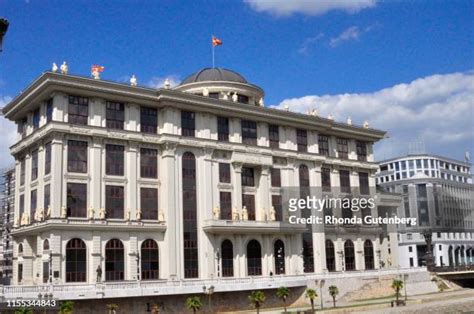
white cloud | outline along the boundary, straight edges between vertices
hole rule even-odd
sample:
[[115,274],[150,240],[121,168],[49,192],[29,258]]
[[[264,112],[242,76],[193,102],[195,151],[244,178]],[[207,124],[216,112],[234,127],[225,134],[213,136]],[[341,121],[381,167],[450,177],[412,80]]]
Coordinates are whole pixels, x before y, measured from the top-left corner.
[[306,112],[311,109],[316,108],[321,116],[325,117],[331,113],[337,121],[345,121],[350,115],[355,124],[361,125],[366,119],[370,122],[369,126],[388,131],[390,138],[381,142],[377,147],[376,154],[379,159],[407,153],[408,143],[421,139],[425,142],[427,151],[432,153],[443,154],[457,158],[461,158],[465,149],[474,151],[474,72],[427,76],[405,84],[400,84],[371,93],[327,95],[313,95],[284,100],[277,106],[282,108],[287,104],[291,111]]
[[[2,116],[0,116],[0,169],[13,165],[14,160],[10,153],[9,148],[12,144],[13,145],[16,139],[16,127],[14,123],[6,119]],[[11,101],[11,98],[7,96],[0,96],[0,108],[3,108],[7,103]]]
[[356,40],[360,37],[361,33],[360,29],[356,26],[351,26],[345,30],[340,34],[336,37],[330,39],[329,46],[334,47],[345,41]]
[[296,13],[313,16],[322,15],[333,10],[341,10],[352,14],[364,9],[374,7],[376,4],[376,0],[244,0],[251,8],[258,12],[263,12],[271,14],[278,17],[289,16]]
[[325,34],[321,32],[318,35],[311,37],[306,38],[298,50],[298,52],[303,54],[307,54],[310,47],[323,38],[324,38]]
[[171,87],[175,87],[175,86],[179,85],[180,81],[179,77],[176,75],[168,75],[170,76],[158,77],[152,77],[146,85],[153,88],[163,88],[164,86],[165,80],[168,79]]

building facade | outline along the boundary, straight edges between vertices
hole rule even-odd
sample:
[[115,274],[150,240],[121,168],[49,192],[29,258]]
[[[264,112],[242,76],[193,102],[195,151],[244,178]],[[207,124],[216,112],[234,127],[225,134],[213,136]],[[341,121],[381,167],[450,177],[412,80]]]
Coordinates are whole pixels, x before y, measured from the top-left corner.
[[464,265],[474,263],[474,188],[470,171],[471,163],[433,155],[422,154],[418,155],[410,155],[379,162],[380,168],[377,174],[377,184],[390,191],[402,194],[403,202],[398,214],[403,217],[412,217],[417,218],[417,225],[399,225],[399,262],[402,267],[411,267],[424,265],[426,261],[426,251],[425,232],[431,234],[434,259],[436,266],[449,266]]
[[[10,148],[16,163],[13,281],[15,285],[68,284],[127,281],[184,281],[258,277],[267,278],[277,275],[283,278],[305,274],[320,274],[325,272],[378,269],[382,264],[395,266],[394,250],[397,246],[397,237],[378,225],[330,225],[322,226],[289,224],[282,191],[287,187],[294,187],[320,198],[324,195],[350,196],[354,191],[366,198],[375,196],[375,173],[378,168],[373,155],[373,143],[383,138],[384,131],[342,123],[312,115],[301,114],[263,107],[263,89],[247,82],[239,73],[222,69],[205,69],[190,76],[175,88],[152,89],[49,72],[43,74],[3,109],[5,117],[18,124],[18,142]],[[396,205],[389,200],[370,210],[373,216]],[[336,216],[346,215],[340,208],[328,209]]]
[[13,227],[14,216],[15,186],[15,168],[9,168],[4,170],[2,174],[0,192],[1,197],[0,198],[1,236],[0,243],[0,272],[1,274],[0,279],[3,284],[9,284],[12,278],[13,250],[13,241],[11,235],[11,231]]

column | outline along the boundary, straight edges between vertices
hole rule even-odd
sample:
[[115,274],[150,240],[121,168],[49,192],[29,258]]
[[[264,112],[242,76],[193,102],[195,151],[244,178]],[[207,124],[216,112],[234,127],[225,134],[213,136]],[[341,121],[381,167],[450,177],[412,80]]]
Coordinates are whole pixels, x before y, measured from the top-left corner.
[[231,179],[233,183],[233,189],[232,194],[233,202],[232,200],[233,205],[233,209],[237,210],[237,212],[241,213],[242,207],[242,186],[241,177],[242,167],[242,163],[234,162],[232,164],[233,173],[232,171],[232,177]]
[[101,265],[102,271],[102,276],[101,281],[105,281],[105,261],[102,255],[102,246],[101,241],[100,232],[93,232],[92,239],[92,244],[89,262],[89,274],[88,283],[97,283],[97,273],[96,271],[98,266]]
[[138,170],[140,166],[138,162],[138,144],[133,142],[129,142],[128,146],[126,146],[126,155],[125,162],[126,168],[125,172],[127,177],[126,186],[127,194],[125,208],[125,212],[130,211],[131,218],[136,217],[137,207],[137,195],[139,195],[137,184]]
[[270,210],[269,210],[271,202],[270,197],[271,197],[270,188],[270,181],[269,183],[270,178],[269,173],[270,169],[269,166],[262,166],[260,176],[260,180],[258,185],[256,207],[256,221],[262,221],[269,220],[270,216]]
[[98,218],[101,206],[102,184],[102,179],[101,181],[103,171],[102,166],[102,160],[103,140],[100,138],[93,138],[91,142],[90,153],[90,159],[91,169],[93,169],[90,174],[91,180],[90,179],[89,196],[89,208],[94,209],[94,217]]
[[182,192],[177,187],[177,179],[179,175],[178,166],[176,159],[176,144],[170,143],[162,145],[161,158],[159,164],[161,185],[160,190],[160,208],[164,211],[168,229],[164,236],[164,244],[161,252],[167,252],[168,256],[168,263],[160,265],[160,269],[163,265],[162,271],[163,277],[179,278],[181,268],[180,255],[182,243],[177,241],[180,239],[181,226],[179,218],[181,216],[178,212],[177,199]]
[[67,156],[63,153],[64,151],[63,136],[59,136],[52,140],[51,147],[51,184],[50,188],[51,202],[51,217],[60,217],[61,206],[66,205],[66,200],[62,200],[63,190],[63,174],[66,173],[67,167],[67,162],[62,160]]

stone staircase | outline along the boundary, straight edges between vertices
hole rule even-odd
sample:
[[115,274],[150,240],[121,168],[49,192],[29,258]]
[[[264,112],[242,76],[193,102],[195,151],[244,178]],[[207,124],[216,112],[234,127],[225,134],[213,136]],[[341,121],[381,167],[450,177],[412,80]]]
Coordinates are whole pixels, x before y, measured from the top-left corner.
[[364,300],[394,296],[394,291],[391,286],[393,280],[393,276],[387,276],[378,278],[366,279],[367,282],[363,284],[360,288],[350,292],[344,295],[340,301],[349,302],[360,300]]

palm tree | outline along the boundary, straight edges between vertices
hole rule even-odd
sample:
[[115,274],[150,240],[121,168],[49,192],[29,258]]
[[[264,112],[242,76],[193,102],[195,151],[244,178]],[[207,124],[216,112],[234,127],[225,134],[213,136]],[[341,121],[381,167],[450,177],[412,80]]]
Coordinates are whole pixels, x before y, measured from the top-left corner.
[[65,301],[61,303],[60,308],[60,314],[69,314],[73,313],[74,306],[74,302],[72,301]]
[[21,307],[23,308],[16,309],[14,313],[15,314],[33,314],[33,310],[30,310],[32,309]]
[[289,289],[286,287],[282,287],[284,286],[280,287],[279,287],[276,292],[277,297],[281,299],[283,301],[284,307],[284,312],[287,313],[287,310],[286,301],[289,295]]
[[200,296],[191,296],[193,297],[188,297],[186,300],[186,306],[188,309],[193,311],[193,313],[195,313],[202,308],[202,303],[199,297]]
[[398,279],[394,279],[391,287],[395,290],[396,296],[396,302],[398,306],[400,291],[403,287],[403,281]]
[[336,305],[336,297],[339,293],[339,291],[337,287],[338,286],[332,285],[327,289],[329,289],[329,293],[333,299],[333,306],[335,309]]
[[317,294],[316,290],[308,288],[306,291],[306,297],[310,299],[311,307],[312,308],[312,312],[315,313],[314,302],[314,301],[318,295]]
[[108,313],[111,314],[116,314],[116,310],[118,309],[118,305],[116,304],[107,304],[106,307],[107,305]]
[[265,296],[263,292],[261,291],[253,291],[249,297],[249,299],[252,305],[256,308],[257,312],[257,314],[259,314],[259,310],[262,305],[265,301]]

